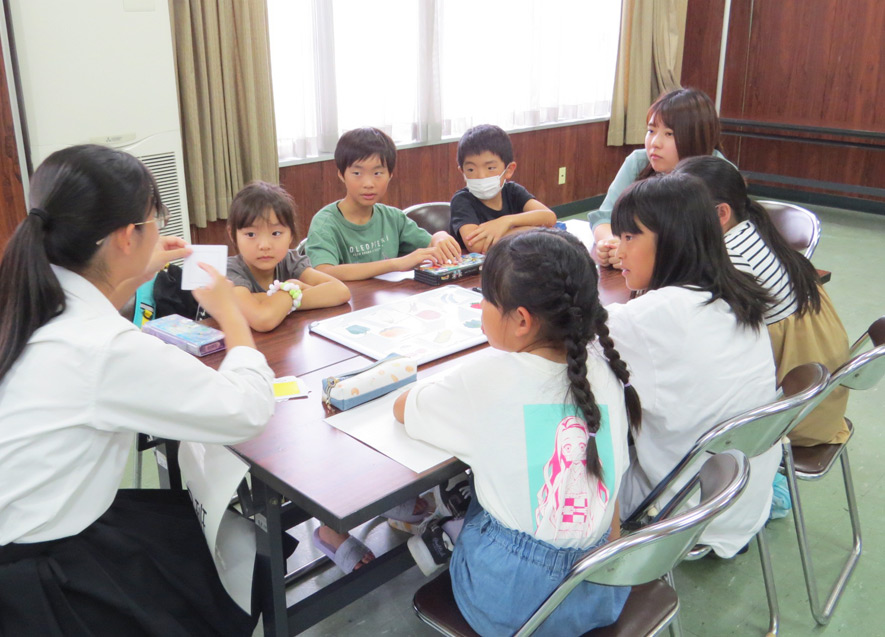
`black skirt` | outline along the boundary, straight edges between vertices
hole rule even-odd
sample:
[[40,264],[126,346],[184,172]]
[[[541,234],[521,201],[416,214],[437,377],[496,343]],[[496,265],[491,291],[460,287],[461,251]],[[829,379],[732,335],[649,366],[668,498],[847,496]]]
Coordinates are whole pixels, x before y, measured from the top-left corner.
[[29,544],[11,544],[0,547],[0,636],[60,636],[149,635],[154,636],[251,635],[256,622],[231,600],[220,582],[206,542],[185,491],[155,490],[120,490],[109,510],[79,535],[58,540]]

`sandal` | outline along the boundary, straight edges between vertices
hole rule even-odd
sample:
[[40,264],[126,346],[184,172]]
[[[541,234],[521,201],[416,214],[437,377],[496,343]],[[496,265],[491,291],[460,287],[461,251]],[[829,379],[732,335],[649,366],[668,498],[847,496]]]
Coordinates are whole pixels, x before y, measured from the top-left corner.
[[337,550],[332,545],[327,543],[322,540],[319,534],[319,527],[313,532],[313,543],[321,552],[334,562],[339,569],[346,574],[349,574],[355,570],[357,565],[361,563],[366,556],[370,556],[374,558],[372,551],[362,542],[351,535],[339,546]]
[[[413,534],[418,534],[422,532],[425,526],[425,522],[434,512],[436,508],[436,501],[432,493],[428,493],[413,500],[402,503],[398,506],[394,507],[382,514],[384,517],[388,518],[388,524],[393,528],[397,530]],[[426,505],[424,509],[419,513],[414,512],[417,501],[424,501]]]

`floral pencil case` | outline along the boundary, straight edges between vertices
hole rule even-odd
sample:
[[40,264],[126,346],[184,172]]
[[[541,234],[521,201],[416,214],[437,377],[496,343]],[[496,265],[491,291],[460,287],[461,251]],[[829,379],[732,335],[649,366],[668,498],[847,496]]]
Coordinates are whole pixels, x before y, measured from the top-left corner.
[[366,368],[342,375],[323,379],[324,402],[341,410],[349,409],[384,395],[398,388],[415,381],[417,377],[417,359],[394,354]]

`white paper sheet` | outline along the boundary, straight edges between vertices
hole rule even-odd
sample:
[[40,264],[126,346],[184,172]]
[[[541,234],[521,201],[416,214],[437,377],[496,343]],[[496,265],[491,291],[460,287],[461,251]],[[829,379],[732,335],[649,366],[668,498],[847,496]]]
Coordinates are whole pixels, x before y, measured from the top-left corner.
[[226,510],[249,466],[222,445],[182,442],[179,451],[179,462],[183,478],[215,563],[221,581],[231,598],[247,613],[251,613],[252,573],[257,550],[254,526],[252,522]]
[[327,423],[357,439],[417,473],[424,471],[450,458],[451,454],[426,443],[412,439],[406,434],[404,426],[393,417],[393,403],[400,394],[413,386],[412,384],[382,397],[325,419]]
[[373,278],[380,280],[391,282],[399,282],[405,280],[410,280],[414,278],[414,270],[410,270],[405,272],[397,271],[377,275]]
[[[344,432],[417,473],[427,470],[450,458],[451,454],[427,443],[415,440],[407,435],[404,425],[396,420],[393,415],[393,405],[397,397],[414,386],[414,383],[384,396],[349,410],[336,414],[325,419],[328,424]],[[459,358],[458,363],[469,364],[483,357],[492,355],[496,350],[487,348]]]
[[567,231],[575,236],[584,243],[589,251],[593,248],[595,241],[588,221],[577,219],[571,219],[563,223],[565,223]]
[[182,290],[193,290],[207,285],[212,282],[209,275],[197,265],[201,262],[210,265],[216,269],[222,276],[226,276],[228,249],[226,245],[191,245],[192,253],[184,259],[182,270]]
[[487,341],[481,329],[481,294],[454,284],[432,288],[425,292],[311,323],[310,330],[376,360],[380,360],[394,353],[415,358],[422,364],[469,348]]

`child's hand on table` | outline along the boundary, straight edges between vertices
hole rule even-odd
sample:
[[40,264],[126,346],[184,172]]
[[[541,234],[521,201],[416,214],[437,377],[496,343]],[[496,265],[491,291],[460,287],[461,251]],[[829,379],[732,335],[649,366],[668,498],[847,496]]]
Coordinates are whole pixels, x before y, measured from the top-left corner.
[[393,408],[394,416],[399,423],[404,423],[404,415],[405,407],[408,395],[410,390],[406,390],[396,398]]
[[478,240],[471,242],[465,241],[465,245],[470,252],[483,254],[487,253],[491,246],[490,240],[487,238],[482,240]]
[[418,266],[427,261],[429,261],[436,265],[441,262],[438,255],[438,249],[434,247],[418,248],[411,253],[398,258],[399,264],[399,270],[404,271],[410,270]]
[[469,246],[476,244],[482,245],[484,253],[493,245],[509,232],[511,228],[511,221],[506,215],[499,218],[488,221],[478,225],[466,238],[465,243]]
[[455,239],[445,231],[439,231],[432,236],[431,240],[430,247],[436,249],[435,253],[439,262],[444,263],[448,262],[453,263],[459,263],[461,260],[461,247]]
[[312,288],[314,286],[303,281],[299,279],[290,279],[285,282],[291,283],[297,286],[300,290],[305,291]]

